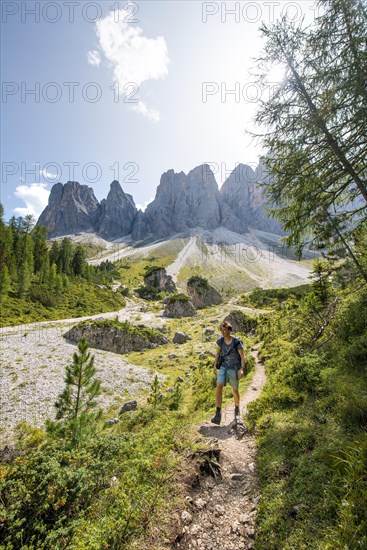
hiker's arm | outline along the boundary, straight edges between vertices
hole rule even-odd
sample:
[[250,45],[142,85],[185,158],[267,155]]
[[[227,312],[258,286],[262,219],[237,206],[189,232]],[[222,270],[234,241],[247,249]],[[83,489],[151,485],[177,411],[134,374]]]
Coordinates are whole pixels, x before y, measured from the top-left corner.
[[216,353],[213,369],[214,376],[215,375],[217,374],[217,365],[220,353],[221,353],[221,349],[218,345],[217,347]]
[[244,375],[244,371],[246,363],[246,358],[244,354],[244,350],[242,349],[238,349],[238,352],[240,356],[241,360],[241,368],[239,372],[241,373],[242,371],[242,376]]

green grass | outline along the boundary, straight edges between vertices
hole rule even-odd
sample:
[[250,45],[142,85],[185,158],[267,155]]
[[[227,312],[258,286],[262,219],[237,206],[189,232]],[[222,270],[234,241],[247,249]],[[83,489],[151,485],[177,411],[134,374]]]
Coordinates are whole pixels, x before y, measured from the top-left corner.
[[52,307],[45,307],[39,302],[34,302],[29,299],[21,299],[10,295],[1,309],[1,326],[12,326],[40,321],[55,320],[96,314],[121,309],[125,304],[125,300],[120,294],[108,289],[101,289],[96,285],[89,283],[83,279],[70,280],[69,286],[62,293],[56,306]]
[[[268,377],[266,385],[260,398],[249,406],[248,421],[257,434],[258,446],[258,463],[261,497],[257,522],[256,550],[287,550],[313,548],[319,550],[367,548],[367,436],[367,363],[366,358],[361,360],[362,348],[356,349],[355,341],[366,331],[365,296],[353,293],[350,297],[340,294],[340,308],[334,323],[335,339],[314,353],[300,351],[296,341],[291,342],[284,325],[276,319],[283,314],[273,314],[272,324],[276,331],[265,332],[265,343],[262,352]],[[351,362],[351,353],[358,357],[358,367],[348,368],[345,357]],[[343,322],[354,328],[353,338],[343,329]],[[305,316],[305,310],[300,308],[292,313],[292,318]],[[347,321],[349,315],[354,320]]]
[[151,255],[146,258],[136,257],[127,257],[116,262],[116,268],[119,273],[119,281],[128,287],[131,292],[136,288],[143,284],[147,272],[151,269],[154,271],[157,267],[157,264],[164,268],[171,264],[175,258],[174,254],[159,252],[159,250],[154,250]]

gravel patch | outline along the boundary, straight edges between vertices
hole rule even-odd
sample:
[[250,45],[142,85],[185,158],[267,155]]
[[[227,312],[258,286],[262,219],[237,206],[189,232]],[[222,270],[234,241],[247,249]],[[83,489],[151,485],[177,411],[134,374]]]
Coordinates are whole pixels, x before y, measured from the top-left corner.
[[[47,326],[38,324],[9,328],[0,335],[0,445],[11,443],[15,426],[21,421],[25,421],[34,426],[43,426],[46,418],[54,418],[55,412],[54,403],[64,387],[65,366],[73,363],[73,353],[77,351],[77,346],[66,341],[63,337],[67,327],[53,324]],[[89,348],[95,358],[96,376],[101,382],[102,392],[98,399],[100,407],[105,410],[115,403],[119,404],[130,398],[137,399],[142,390],[148,389],[155,374],[144,367],[131,364],[120,354]],[[162,381],[165,377],[161,374],[157,374]]]

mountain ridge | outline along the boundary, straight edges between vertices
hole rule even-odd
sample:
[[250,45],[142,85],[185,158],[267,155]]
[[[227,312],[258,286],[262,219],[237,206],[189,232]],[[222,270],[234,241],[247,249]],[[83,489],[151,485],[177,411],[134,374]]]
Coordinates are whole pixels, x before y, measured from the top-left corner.
[[112,182],[107,197],[98,202],[92,188],[78,182],[57,183],[52,187],[48,204],[38,219],[37,224],[46,226],[50,238],[82,232],[93,232],[107,240],[116,240],[130,235],[133,241],[138,242],[148,239],[166,238],[174,234],[186,231],[199,226],[207,230],[213,230],[222,226],[238,233],[243,233],[251,229],[259,229],[285,235],[280,223],[268,217],[265,210],[268,205],[256,180],[256,172],[249,166],[239,163],[219,189],[213,172],[208,164],[202,164],[190,170],[187,174],[170,169],[162,174],[154,199],[143,212],[137,208],[132,195],[125,193],[117,179]]

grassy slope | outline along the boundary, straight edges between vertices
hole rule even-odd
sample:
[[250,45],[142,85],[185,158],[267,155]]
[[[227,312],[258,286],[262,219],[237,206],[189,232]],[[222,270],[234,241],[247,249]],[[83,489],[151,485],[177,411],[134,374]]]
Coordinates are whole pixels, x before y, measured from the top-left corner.
[[258,460],[261,488],[261,500],[259,512],[256,548],[260,550],[284,550],[312,548],[322,550],[348,548],[348,550],[367,547],[367,434],[367,354],[366,349],[367,319],[366,294],[357,293],[339,296],[340,306],[332,328],[336,337],[318,351],[311,354],[301,354],[296,343],[292,343],[284,323],[287,316],[300,319],[301,313],[289,312],[285,315],[274,314],[271,322],[264,331],[265,344],[262,352],[268,375],[268,380],[260,399],[250,407],[250,419],[257,432],[259,449]]
[[77,317],[96,314],[111,311],[115,311],[125,306],[125,300],[121,295],[109,289],[101,289],[96,285],[89,283],[83,279],[69,281],[70,282],[67,288],[63,290],[57,305],[53,307],[46,307],[39,302],[33,302],[30,298],[22,299],[10,295],[5,303],[1,308],[1,326],[13,326],[26,323]]

